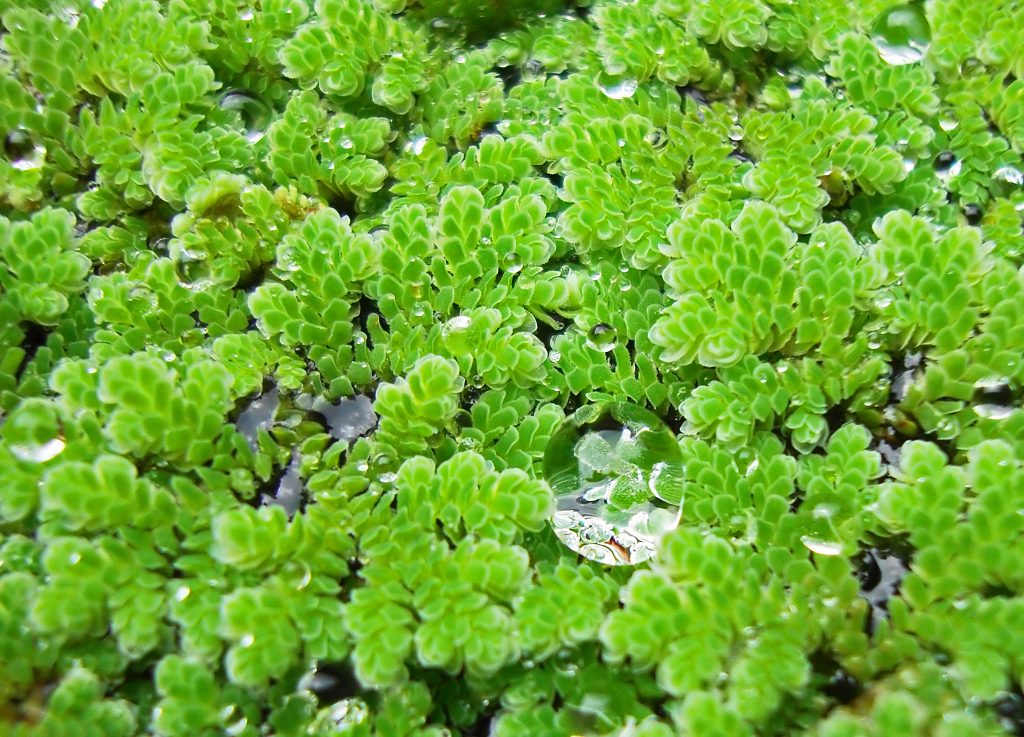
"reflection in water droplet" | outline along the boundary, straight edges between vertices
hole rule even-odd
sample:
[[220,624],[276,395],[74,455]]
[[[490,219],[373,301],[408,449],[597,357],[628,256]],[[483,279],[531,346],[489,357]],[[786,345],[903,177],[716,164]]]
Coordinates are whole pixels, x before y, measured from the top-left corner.
[[927,50],[931,38],[930,29],[922,4],[914,2],[889,8],[876,21],[872,29],[871,37],[882,58],[891,65],[903,65],[918,62]]
[[978,404],[973,407],[974,412],[980,417],[987,419],[994,419],[996,420],[1008,418],[1013,412],[1014,408],[1006,405],[992,404]]
[[341,726],[358,724],[363,722],[369,717],[369,711],[367,705],[360,698],[348,698],[340,701],[333,705],[328,711],[330,720],[337,726]]
[[556,496],[557,506],[552,522],[556,536],[569,548],[592,560],[609,565],[635,564],[653,558],[661,535],[677,526],[681,512],[683,470],[682,455],[674,434],[656,415],[638,406],[617,402],[602,406],[592,405],[579,410],[552,436],[544,456],[544,473]]
[[64,439],[58,437],[41,444],[11,444],[9,448],[12,454],[22,461],[37,463],[43,463],[52,459],[62,452],[66,448]]
[[609,352],[614,348],[616,340],[616,332],[611,326],[605,323],[599,323],[592,328],[588,333],[587,345],[593,349],[603,352]]
[[996,170],[993,174],[994,179],[1014,185],[1024,185],[1024,174],[1019,169],[1009,166],[1005,166]]
[[602,79],[599,83],[600,88],[605,95],[612,99],[625,99],[631,97],[636,91],[638,87],[638,82],[634,79],[609,79],[602,75]]
[[843,550],[841,543],[823,540],[806,535],[801,537],[801,541],[806,548],[815,553],[826,556],[836,556],[841,554]]
[[40,168],[44,163],[46,152],[45,146],[36,145],[30,133],[23,129],[16,129],[8,134],[4,141],[4,153],[13,168],[22,171],[26,171]]
[[255,143],[262,139],[270,122],[271,116],[270,108],[250,92],[243,90],[234,90],[226,93],[221,97],[219,105],[222,109],[236,111],[239,115],[242,123],[246,130],[246,139],[251,143]]
[[505,255],[502,261],[502,265],[505,272],[514,274],[522,270],[524,265],[522,260],[518,253],[513,250]]
[[651,147],[656,149],[664,147],[668,142],[668,136],[660,129],[654,129],[645,135],[644,139]]
[[936,173],[940,180],[946,181],[959,175],[962,168],[962,161],[955,156],[951,151],[942,151],[936,158],[934,164]]

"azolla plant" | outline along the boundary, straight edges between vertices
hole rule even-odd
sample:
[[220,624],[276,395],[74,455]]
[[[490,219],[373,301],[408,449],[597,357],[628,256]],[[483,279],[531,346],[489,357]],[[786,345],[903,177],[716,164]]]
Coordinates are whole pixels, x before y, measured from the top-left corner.
[[13,737],[614,737],[957,737],[1024,733],[1024,161],[1024,9],[1018,0],[503,0],[0,0],[0,734]]

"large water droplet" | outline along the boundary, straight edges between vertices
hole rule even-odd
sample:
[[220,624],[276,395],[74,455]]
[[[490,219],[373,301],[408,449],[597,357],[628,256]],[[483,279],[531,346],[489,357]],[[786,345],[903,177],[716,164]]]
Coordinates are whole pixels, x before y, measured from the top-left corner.
[[836,556],[841,554],[843,550],[842,544],[838,542],[820,539],[809,535],[805,535],[801,537],[801,541],[806,548],[814,553],[826,556]]
[[942,151],[936,158],[934,163],[936,173],[940,180],[945,181],[954,178],[959,175],[962,168],[962,161],[955,156],[951,151]]
[[62,452],[66,448],[64,439],[57,437],[43,443],[35,444],[11,444],[9,448],[12,454],[22,461],[37,463],[43,463],[52,459]]
[[613,349],[616,341],[616,333],[615,329],[606,323],[599,323],[592,328],[588,333],[587,344],[590,348],[603,352],[608,352]]
[[42,166],[45,158],[46,151],[44,147],[36,144],[29,132],[23,129],[16,129],[6,136],[4,142],[4,153],[13,168],[23,171],[36,169]]
[[606,96],[612,99],[623,99],[631,97],[636,91],[638,87],[638,83],[636,79],[609,77],[602,75],[599,83],[599,87]]
[[515,274],[522,270],[524,265],[521,257],[514,249],[505,255],[502,260],[502,266],[505,272]]
[[1004,166],[996,170],[993,174],[993,178],[999,181],[1005,182],[1012,185],[1024,185],[1024,174],[1017,168],[1010,166]]
[[909,3],[890,8],[877,19],[872,29],[871,38],[882,57],[888,63],[894,65],[903,65],[918,62],[927,50],[931,37],[928,21],[921,3]]
[[246,139],[251,143],[255,143],[263,138],[272,116],[269,107],[250,92],[243,90],[234,90],[226,93],[221,97],[219,105],[222,109],[236,111],[239,115],[242,123],[246,130]]
[[656,415],[638,406],[620,402],[581,408],[552,436],[544,455],[544,473],[556,496],[557,509],[552,522],[557,537],[571,549],[595,561],[611,565],[635,564],[651,558],[662,535],[678,525],[682,498],[683,464],[682,454],[674,434]]

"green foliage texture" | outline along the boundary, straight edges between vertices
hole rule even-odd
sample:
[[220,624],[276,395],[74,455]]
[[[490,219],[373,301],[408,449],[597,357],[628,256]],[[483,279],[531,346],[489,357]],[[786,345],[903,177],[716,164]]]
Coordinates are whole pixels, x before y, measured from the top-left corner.
[[[1016,0],[50,0],[0,0],[0,734],[12,737],[967,737],[1024,733],[1024,5]],[[640,405],[666,419],[684,456],[682,517],[648,563],[604,568],[560,544],[549,523],[556,503],[540,468],[549,439],[577,407],[613,400]],[[373,412],[363,424],[336,420],[357,405]]]

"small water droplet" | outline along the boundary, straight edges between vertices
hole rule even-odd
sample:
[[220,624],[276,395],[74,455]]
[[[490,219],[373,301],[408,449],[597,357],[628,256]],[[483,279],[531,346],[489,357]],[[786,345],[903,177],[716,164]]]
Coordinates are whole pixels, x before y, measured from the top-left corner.
[[977,204],[972,203],[964,206],[963,211],[966,220],[969,225],[978,225],[981,221],[984,214],[982,208]]
[[801,541],[806,548],[815,553],[826,556],[836,556],[841,554],[843,550],[841,543],[819,539],[808,535],[801,536]]
[[249,7],[245,7],[239,11],[239,20],[246,22],[253,20],[254,16],[254,12],[253,8]]
[[52,459],[61,453],[65,449],[66,445],[63,438],[57,437],[40,444],[11,444],[9,448],[12,454],[22,461],[36,463],[43,463]]
[[182,585],[177,588],[174,593],[174,597],[176,601],[184,601],[191,593],[190,587]]
[[255,638],[253,634],[250,633],[245,635],[240,639],[239,644],[241,647],[246,648],[251,647],[255,642]]
[[608,97],[612,99],[625,99],[631,97],[636,91],[638,87],[638,80],[627,78],[622,79],[616,78],[608,78],[603,74],[599,86],[602,92]]
[[872,29],[871,37],[882,58],[891,65],[903,65],[917,62],[922,58],[927,50],[931,37],[930,28],[922,4],[914,2],[892,7],[880,15]]
[[222,109],[236,111],[246,131],[246,138],[249,143],[255,143],[263,138],[272,116],[270,108],[252,93],[246,90],[231,90],[222,96],[219,104]]
[[951,118],[944,118],[940,119],[939,124],[940,127],[943,131],[948,132],[955,130],[959,124],[959,120],[949,117]]

